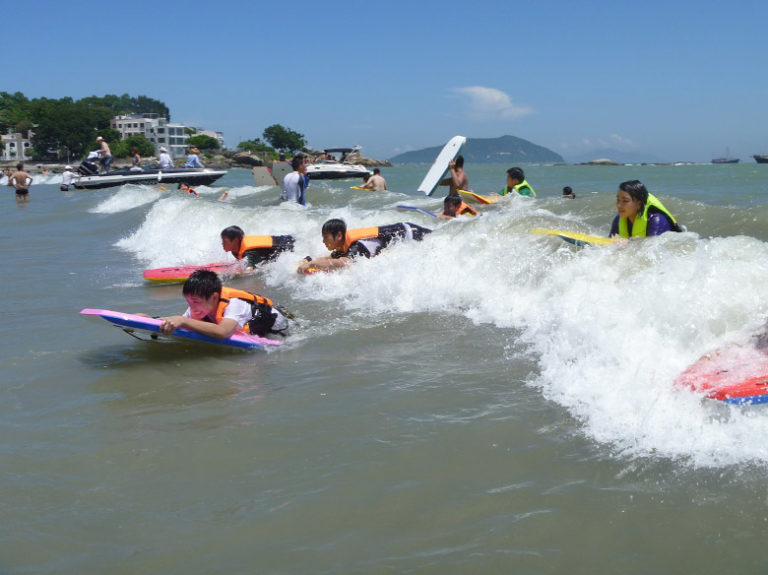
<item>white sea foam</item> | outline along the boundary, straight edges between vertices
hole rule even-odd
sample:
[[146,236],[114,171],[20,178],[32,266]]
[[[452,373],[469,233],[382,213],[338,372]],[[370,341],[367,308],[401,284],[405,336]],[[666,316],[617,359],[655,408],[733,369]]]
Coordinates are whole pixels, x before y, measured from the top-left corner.
[[[729,408],[672,386],[676,376],[705,351],[732,341],[746,341],[758,328],[768,308],[763,284],[768,264],[768,244],[746,237],[704,239],[692,233],[672,234],[612,247],[576,249],[555,238],[528,234],[533,227],[585,227],[577,218],[558,218],[527,198],[506,198],[474,220],[442,222],[416,214],[344,207],[312,210],[293,204],[246,208],[223,202],[188,202],[179,197],[159,200],[150,210],[140,229],[117,244],[154,267],[223,261],[232,257],[221,252],[219,231],[235,223],[251,234],[295,234],[296,252],[284,254],[261,272],[267,285],[290,291],[294,300],[324,303],[333,311],[328,322],[365,324],[378,319],[413,313],[460,314],[476,324],[492,324],[509,343],[510,361],[520,352],[534,356],[540,371],[527,382],[580,421],[586,435],[628,457],[658,455],[689,460],[698,465],[718,465],[756,460],[768,464],[768,449],[762,439],[768,432],[768,418],[756,415],[760,409]],[[330,217],[343,217],[352,228],[409,220],[436,229],[421,242],[398,242],[376,258],[364,260],[339,273],[297,276],[295,263],[305,255],[327,255],[319,234],[322,223]]]
[[102,202],[90,210],[91,213],[112,214],[127,211],[157,201],[163,194],[165,190],[155,187],[137,185],[125,185],[118,190],[115,194],[110,196]]

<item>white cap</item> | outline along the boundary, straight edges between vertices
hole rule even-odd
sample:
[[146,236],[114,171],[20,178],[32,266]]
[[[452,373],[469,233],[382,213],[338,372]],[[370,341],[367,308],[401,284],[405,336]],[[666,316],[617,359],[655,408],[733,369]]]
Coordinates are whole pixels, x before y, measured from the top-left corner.
[[104,140],[103,139],[103,137],[99,136],[95,139],[98,141]]
[[70,165],[66,165],[65,168],[65,170],[72,170],[72,167]]
[[167,152],[167,149],[165,147],[161,147],[158,149],[162,152]]

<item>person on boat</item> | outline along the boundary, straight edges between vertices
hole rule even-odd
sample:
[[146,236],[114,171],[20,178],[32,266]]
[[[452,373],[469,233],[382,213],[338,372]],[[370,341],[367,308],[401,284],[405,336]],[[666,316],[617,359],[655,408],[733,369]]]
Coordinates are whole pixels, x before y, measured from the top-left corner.
[[575,194],[570,186],[564,186],[562,192],[562,198],[576,199],[576,194]]
[[98,153],[99,151],[99,162],[105,172],[110,172],[113,159],[109,145],[103,137],[99,136],[96,139],[99,146]]
[[293,171],[289,173],[284,177],[282,185],[282,192],[280,196],[280,201],[292,201],[306,206],[306,189],[308,186],[308,179],[306,176],[306,167],[303,155],[298,154],[292,158],[291,163]]
[[73,182],[79,178],[78,174],[74,173],[72,168],[70,165],[66,165],[62,174],[62,178],[60,186],[60,191],[68,191]]
[[669,231],[679,232],[683,231],[672,214],[667,209],[655,196],[649,193],[644,185],[639,180],[631,180],[620,183],[616,198],[616,205],[618,213],[612,223],[609,237],[619,236],[623,238],[656,236]]
[[199,196],[198,192],[185,183],[179,183],[177,189],[188,193],[197,196]]
[[306,273],[309,269],[330,270],[346,266],[359,256],[369,258],[377,255],[396,239],[413,240],[419,241],[432,230],[411,223],[405,222],[382,226],[348,230],[345,222],[340,219],[332,219],[325,222],[322,228],[322,239],[326,247],[332,252],[330,256],[326,256],[315,259],[308,256],[299,263],[297,273]]
[[437,216],[440,219],[452,219],[459,215],[467,215],[474,216],[478,215],[478,211],[464,202],[460,196],[449,196],[444,197],[444,204],[442,213]]
[[131,149],[131,165],[132,163],[131,169],[141,169],[141,157],[138,152],[137,148],[133,147]]
[[169,335],[176,329],[185,328],[213,338],[224,339],[236,332],[254,334],[262,337],[273,334],[285,335],[293,316],[270,300],[260,295],[242,290],[225,287],[216,273],[209,270],[197,270],[190,275],[183,285],[182,292],[189,306],[181,316],[171,316],[162,318],[160,329],[164,334]]
[[166,148],[162,146],[159,150],[158,165],[159,169],[163,170],[172,169],[174,166],[173,161]]
[[30,174],[25,171],[23,162],[19,162],[16,166],[16,172],[12,173],[9,178],[9,184],[15,188],[15,196],[17,202],[28,201],[29,197],[29,188],[33,180]]
[[451,175],[451,177],[441,180],[439,184],[441,186],[449,186],[449,196],[459,196],[459,190],[469,190],[468,176],[467,175],[463,168],[464,163],[464,159],[462,155],[458,155],[455,160],[449,161],[449,168]]
[[514,167],[507,170],[507,185],[499,191],[499,195],[505,195],[513,191],[525,196],[536,197],[535,192],[525,179],[524,171],[518,167]]
[[222,230],[220,235],[223,250],[232,254],[236,259],[245,261],[245,270],[250,271],[257,265],[264,262],[274,260],[280,253],[293,250],[295,239],[292,235],[268,236],[246,236],[239,226],[233,225]]
[[380,175],[381,173],[379,168],[374,168],[373,173],[359,188],[366,189],[374,191],[380,191],[387,190],[387,186],[385,178]]
[[204,168],[204,166],[201,162],[198,155],[200,152],[198,148],[192,147],[189,151],[184,168]]

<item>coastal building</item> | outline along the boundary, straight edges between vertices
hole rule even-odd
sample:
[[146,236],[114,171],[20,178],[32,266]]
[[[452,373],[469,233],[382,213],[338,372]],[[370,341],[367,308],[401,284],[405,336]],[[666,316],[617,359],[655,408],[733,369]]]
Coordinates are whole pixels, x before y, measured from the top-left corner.
[[162,117],[155,113],[120,115],[113,118],[110,123],[110,127],[121,134],[121,139],[131,136],[141,135],[154,144],[157,155],[160,147],[165,147],[173,158],[185,155],[188,136],[185,130],[186,126],[181,124],[168,122],[166,118]]
[[225,147],[224,141],[223,132],[218,131],[206,130],[197,129],[194,136],[203,135],[208,136],[217,140],[221,148]]
[[0,142],[2,146],[0,150],[0,160],[5,161],[25,161],[31,158],[26,154],[31,147],[31,139],[33,135],[32,131],[28,131],[26,137],[21,133],[13,132],[8,128],[8,132],[0,137]]

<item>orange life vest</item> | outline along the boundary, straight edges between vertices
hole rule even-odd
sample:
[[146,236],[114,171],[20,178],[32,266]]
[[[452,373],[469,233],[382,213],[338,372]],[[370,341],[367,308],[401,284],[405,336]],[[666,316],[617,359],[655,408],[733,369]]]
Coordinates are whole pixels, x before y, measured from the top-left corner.
[[344,252],[348,252],[352,244],[360,240],[364,239],[379,238],[380,228],[376,226],[375,227],[359,228],[346,231],[344,247]]
[[[232,298],[245,300],[253,304],[266,304],[270,306],[274,306],[272,301],[257,294],[233,288],[222,287],[218,305],[216,310],[215,319],[215,324],[220,324],[223,318],[224,312]],[[247,322],[240,330],[236,330],[242,333],[250,333]]]
[[456,214],[459,215],[470,214],[474,216],[478,215],[478,211],[464,202],[462,201],[458,208],[457,207]]
[[274,242],[274,237],[266,235],[268,236],[244,236],[241,241],[239,250],[237,255],[237,259],[242,259],[246,251],[257,249],[273,248]]

